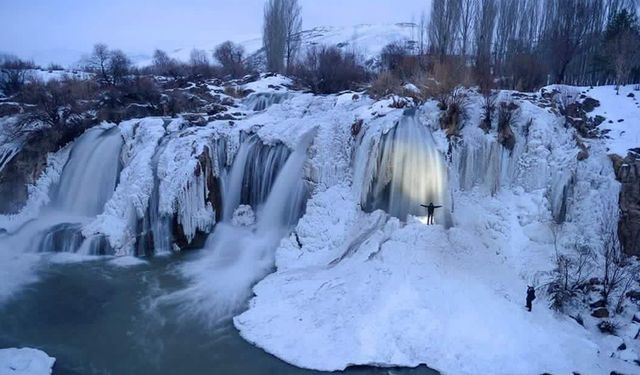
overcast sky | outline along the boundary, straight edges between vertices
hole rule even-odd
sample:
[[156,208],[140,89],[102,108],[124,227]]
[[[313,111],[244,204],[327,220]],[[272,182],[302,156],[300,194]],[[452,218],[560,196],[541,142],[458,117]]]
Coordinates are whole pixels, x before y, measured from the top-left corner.
[[[120,48],[131,54],[150,54],[154,48],[170,49],[203,46],[229,39],[240,41],[256,37],[260,34],[264,0],[0,0],[0,14],[3,20],[0,24],[0,51],[35,59],[42,64],[47,59],[68,59],[72,55],[90,50],[94,42],[103,42],[114,48]],[[337,26],[348,26],[364,23],[391,23],[411,21],[413,16],[417,20],[421,12],[427,8],[428,0],[300,0],[303,10],[304,28],[322,25]]]

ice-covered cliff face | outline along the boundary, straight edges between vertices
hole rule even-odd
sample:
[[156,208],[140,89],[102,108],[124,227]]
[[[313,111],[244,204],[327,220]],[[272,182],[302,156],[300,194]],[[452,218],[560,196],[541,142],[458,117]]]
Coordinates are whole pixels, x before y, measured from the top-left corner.
[[[459,138],[448,139],[438,125],[441,112],[432,101],[413,111],[390,108],[391,100],[375,101],[362,94],[320,96],[270,88],[287,82],[282,77],[271,77],[247,85],[256,93],[235,105],[245,115],[238,121],[216,121],[197,127],[182,119],[147,118],[94,128],[51,158],[46,171],[31,191],[30,201],[19,215],[0,218],[0,245],[8,246],[0,256],[12,260],[19,254],[41,250],[141,256],[173,251],[190,246],[202,247],[201,256],[180,268],[192,287],[167,298],[187,310],[218,318],[237,314],[233,322],[247,340],[286,361],[309,369],[336,370],[355,364],[414,366],[423,363],[448,373],[602,373],[627,366],[609,358],[613,344],[578,326],[573,320],[553,314],[541,301],[532,314],[521,309],[527,284],[542,285],[556,252],[570,252],[577,245],[599,246],[602,219],[611,220],[619,189],[602,140],[585,141],[590,157],[578,161],[580,147],[575,129],[565,127],[565,119],[537,94],[525,96],[502,91],[496,100],[513,104],[515,145],[508,150],[499,141],[495,119],[489,132],[480,129],[482,98],[469,91],[469,116]],[[436,211],[436,225],[425,226],[426,210],[418,206],[430,202],[444,206]],[[242,313],[255,285],[249,309]],[[29,263],[14,269],[27,273]]]

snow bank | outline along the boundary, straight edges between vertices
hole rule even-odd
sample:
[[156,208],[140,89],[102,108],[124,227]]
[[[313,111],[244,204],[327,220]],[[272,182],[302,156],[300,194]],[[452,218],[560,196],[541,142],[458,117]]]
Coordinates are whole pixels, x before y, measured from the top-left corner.
[[604,117],[605,121],[601,124],[600,129],[608,130],[606,143],[610,153],[617,154],[624,157],[629,149],[640,147],[640,91],[634,89],[634,85],[620,86],[620,94],[616,95],[615,86],[601,86],[590,89],[586,88],[583,91],[585,95],[592,97],[600,102],[600,106],[595,108],[589,115],[595,116],[599,115]]
[[55,362],[55,358],[50,357],[45,353],[39,350],[30,348],[11,348],[7,349],[0,349],[0,375],[48,375],[52,373],[52,369]]

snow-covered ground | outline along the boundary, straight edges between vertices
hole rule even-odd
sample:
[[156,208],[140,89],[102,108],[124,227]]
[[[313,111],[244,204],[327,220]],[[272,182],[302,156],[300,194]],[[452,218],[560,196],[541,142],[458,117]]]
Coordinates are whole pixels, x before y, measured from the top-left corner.
[[55,362],[55,358],[50,357],[45,353],[39,350],[30,348],[11,348],[7,349],[0,349],[0,375],[48,375],[52,373],[52,369]]
[[629,149],[640,147],[640,90],[636,90],[637,85],[628,85],[620,87],[620,92],[617,94],[614,86],[601,86],[583,90],[585,94],[592,97],[600,102],[600,106],[595,108],[595,110],[589,114],[593,116],[599,115],[604,117],[605,121],[601,124],[600,128],[609,130],[607,144],[610,152],[625,157]]
[[[234,320],[243,337],[284,360],[301,367],[332,371],[353,365],[410,366],[425,364],[446,373],[467,374],[490,373],[502,374],[569,373],[609,374],[613,369],[632,373],[638,369],[629,358],[637,358],[638,348],[630,335],[624,339],[629,349],[623,357],[617,350],[622,340],[601,334],[593,325],[584,328],[569,317],[552,311],[541,287],[532,314],[524,309],[526,285],[542,286],[554,265],[555,240],[564,253],[577,243],[598,244],[598,228],[592,217],[605,214],[607,204],[616,204],[617,186],[603,141],[589,141],[592,157],[579,163],[572,129],[566,131],[562,118],[525,100],[516,102],[519,106],[516,129],[517,144],[512,155],[492,151],[496,133],[486,135],[478,129],[479,109],[472,105],[470,125],[462,131],[466,143],[479,151],[477,160],[454,153],[450,174],[454,184],[454,227],[448,230],[441,226],[426,226],[420,217],[412,218],[405,225],[379,211],[367,215],[359,210],[360,191],[357,159],[353,169],[337,169],[312,159],[311,164],[319,176],[330,176],[308,203],[307,212],[296,228],[296,234],[284,239],[276,253],[277,271],[256,285],[249,309]],[[364,118],[367,131],[391,127],[401,111],[386,113],[382,119],[372,115],[379,103],[369,103],[350,110],[353,118]],[[554,214],[560,210],[562,192],[572,175],[578,179],[569,203],[567,220],[561,227],[554,224]],[[348,135],[332,132],[334,150],[351,148]],[[425,106],[423,121],[434,128],[435,118],[432,105]],[[336,97],[332,113],[340,113],[345,101]],[[444,135],[437,130],[434,134],[446,152]],[[290,112],[293,101],[281,105]],[[319,137],[327,153],[333,150]],[[267,133],[269,122],[259,132]],[[625,357],[629,362],[611,359]],[[500,97],[508,101],[508,92]],[[314,112],[309,104],[305,111]]]

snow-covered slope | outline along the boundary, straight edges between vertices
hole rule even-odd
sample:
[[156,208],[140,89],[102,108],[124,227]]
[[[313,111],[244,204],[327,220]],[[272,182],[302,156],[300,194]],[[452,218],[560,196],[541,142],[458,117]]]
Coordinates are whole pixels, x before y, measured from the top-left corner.
[[640,147],[640,90],[637,90],[638,85],[628,85],[620,88],[619,94],[616,94],[615,86],[601,86],[590,89],[585,89],[586,95],[592,97],[600,102],[600,106],[596,107],[589,115],[605,117],[605,119],[599,128],[608,130],[607,136],[607,145],[609,152],[625,157],[629,149]]
[[[449,207],[455,226],[447,230],[443,225],[427,226],[421,217],[410,217],[405,225],[379,211],[367,214],[359,210],[363,172],[369,155],[366,135],[354,144],[349,134],[331,133],[335,145],[329,148],[319,136],[323,154],[345,149],[348,153],[360,150],[351,168],[335,169],[329,164],[310,162],[320,176],[330,176],[308,203],[307,212],[296,228],[296,234],[284,239],[276,253],[277,271],[256,285],[249,309],[234,319],[236,326],[248,341],[297,366],[328,371],[339,370],[352,365],[411,366],[426,364],[445,373],[466,374],[490,373],[501,374],[572,373],[609,374],[611,370],[634,371],[636,366],[612,359],[619,344],[589,327],[585,329],[569,317],[550,311],[543,290],[531,314],[524,309],[526,285],[545,285],[555,254],[554,241],[562,252],[570,252],[575,243],[599,244],[598,229],[592,218],[605,215],[607,206],[616,204],[618,187],[602,140],[589,141],[592,157],[579,163],[573,129],[565,129],[563,118],[536,103],[537,98],[515,99],[506,91],[499,98],[519,105],[514,131],[518,140],[512,153],[498,145],[495,133],[486,134],[478,128],[480,98],[472,98],[470,123],[463,131],[463,145],[451,151],[449,170],[454,206]],[[333,115],[346,111],[365,121],[364,133],[390,128],[401,117],[401,110],[380,113],[382,103],[365,103],[360,107],[343,96],[310,102],[305,108],[310,114],[329,106]],[[437,125],[438,112],[433,102],[422,107],[422,122],[430,127],[445,154],[449,145]],[[569,205],[561,226],[557,226],[555,216],[563,205]],[[274,126],[267,122],[261,132]],[[639,352],[635,344],[628,353]],[[321,121],[308,121],[323,128]],[[277,117],[277,107],[268,113]],[[344,127],[348,121],[339,115]],[[294,101],[282,103],[284,109]],[[567,187],[572,193],[564,196]]]
[[[401,23],[399,24],[365,24],[348,27],[337,27],[321,26],[302,31],[301,35],[303,51],[313,46],[336,46],[358,53],[365,61],[377,57],[384,46],[392,42],[405,42],[417,40],[417,25],[410,23]],[[260,52],[262,45],[262,39],[260,35],[248,38],[239,38],[233,41],[243,46],[247,55],[253,55]],[[188,61],[192,48],[183,48],[168,52],[170,56],[181,61]],[[194,47],[207,51],[212,51],[223,41],[216,41],[211,43]],[[152,61],[142,59],[137,64],[141,66],[148,65]]]

